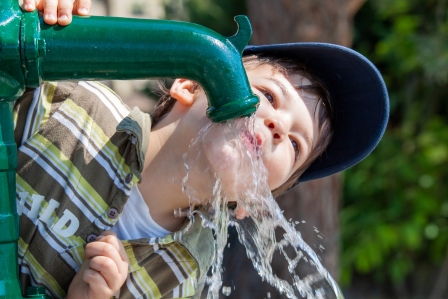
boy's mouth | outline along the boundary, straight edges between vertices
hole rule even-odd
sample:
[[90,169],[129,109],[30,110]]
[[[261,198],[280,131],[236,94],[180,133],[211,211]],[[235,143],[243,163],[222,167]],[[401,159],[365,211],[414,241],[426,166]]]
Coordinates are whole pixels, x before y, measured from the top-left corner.
[[245,131],[242,137],[244,141],[250,150],[253,156],[258,158],[260,156],[262,141],[261,136],[258,134],[253,134],[249,131]]

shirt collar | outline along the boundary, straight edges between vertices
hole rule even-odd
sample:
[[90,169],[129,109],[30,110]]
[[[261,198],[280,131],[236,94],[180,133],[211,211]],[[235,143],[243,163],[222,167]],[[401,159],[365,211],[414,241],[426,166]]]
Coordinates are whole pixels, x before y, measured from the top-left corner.
[[139,108],[135,107],[129,114],[129,115],[120,122],[117,127],[117,131],[122,132],[128,132],[134,136],[136,141],[137,154],[138,162],[138,170],[140,174],[143,170],[145,157],[149,143],[149,138],[151,127],[151,120],[149,114],[142,112]]

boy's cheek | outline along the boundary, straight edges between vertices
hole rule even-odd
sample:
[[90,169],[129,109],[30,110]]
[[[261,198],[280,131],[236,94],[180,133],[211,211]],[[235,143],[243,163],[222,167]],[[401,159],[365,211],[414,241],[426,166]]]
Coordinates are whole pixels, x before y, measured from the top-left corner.
[[279,187],[285,183],[289,177],[287,174],[285,163],[277,163],[270,161],[264,161],[265,166],[268,172],[268,182],[270,190],[273,190]]

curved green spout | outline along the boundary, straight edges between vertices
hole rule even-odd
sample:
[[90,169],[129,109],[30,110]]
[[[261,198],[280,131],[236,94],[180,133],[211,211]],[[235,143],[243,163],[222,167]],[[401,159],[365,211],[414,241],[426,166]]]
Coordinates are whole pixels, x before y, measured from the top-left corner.
[[43,80],[81,80],[116,79],[139,79],[160,77],[187,78],[196,81],[204,88],[209,100],[208,117],[215,123],[238,117],[249,115],[255,111],[258,103],[258,98],[253,95],[241,60],[241,53],[248,42],[252,33],[250,24],[246,16],[239,16],[235,18],[239,26],[237,34],[229,38],[224,37],[213,31],[202,26],[190,23],[175,21],[118,18],[108,17],[74,17],[71,26],[50,26],[37,19],[36,13],[24,13],[22,28],[26,70],[25,85],[37,85]]

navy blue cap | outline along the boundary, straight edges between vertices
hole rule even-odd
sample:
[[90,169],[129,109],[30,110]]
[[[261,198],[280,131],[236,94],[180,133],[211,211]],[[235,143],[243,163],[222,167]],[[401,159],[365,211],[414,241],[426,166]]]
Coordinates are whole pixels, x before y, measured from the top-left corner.
[[337,45],[324,43],[293,43],[289,44],[278,44],[259,46],[247,46],[242,55],[263,54],[271,56],[288,58],[296,60],[301,63],[324,84],[329,93],[334,115],[334,135],[328,147],[310,166],[301,176],[297,183],[320,178],[331,175],[346,169],[356,164],[369,155],[379,142],[386,128],[389,115],[389,102],[387,90],[381,75],[374,65],[366,58],[354,50]]

